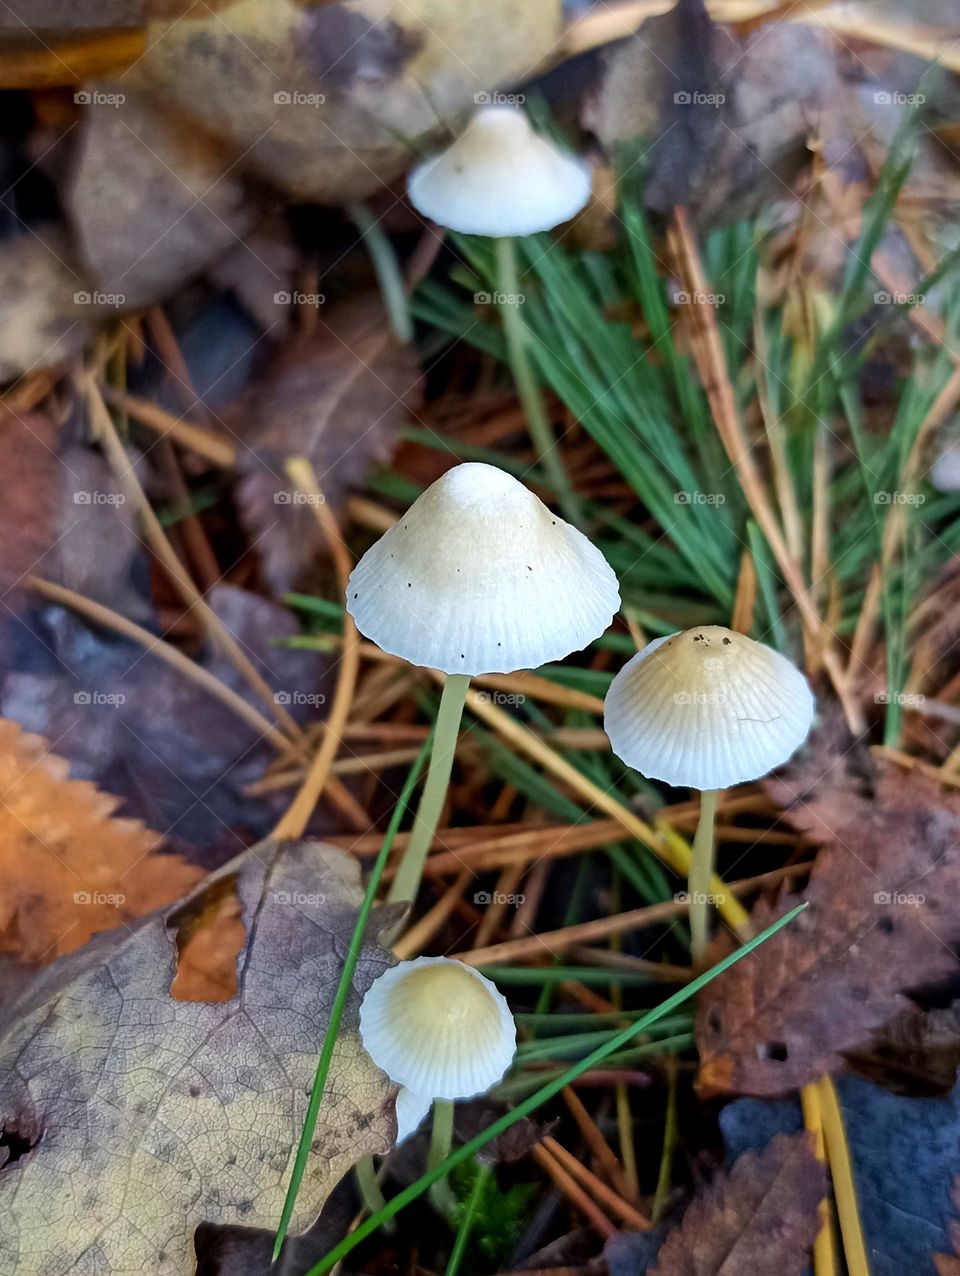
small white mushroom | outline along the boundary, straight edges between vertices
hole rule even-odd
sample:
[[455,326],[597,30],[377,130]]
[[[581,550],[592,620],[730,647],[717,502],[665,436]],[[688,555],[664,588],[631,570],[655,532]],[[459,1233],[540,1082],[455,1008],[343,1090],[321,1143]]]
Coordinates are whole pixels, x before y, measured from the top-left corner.
[[500,1080],[512,1063],[516,1047],[516,1027],[505,998],[491,981],[462,962],[442,957],[422,957],[393,966],[374,981],[363,1000],[360,1012],[360,1031],[363,1045],[375,1063],[402,1088],[397,1100],[398,1142],[417,1127],[435,1099],[457,1100],[485,1093]]
[[469,463],[453,467],[422,494],[401,520],[364,555],[348,581],[346,605],[361,632],[390,654],[452,674],[501,673],[540,666],[584,647],[606,630],[620,603],[616,576],[602,555],[583,534],[547,509],[534,494],[506,472],[485,464]]
[[591,189],[590,167],[583,161],[561,150],[533,130],[525,112],[510,106],[494,105],[479,108],[463,133],[448,149],[425,160],[412,171],[407,184],[410,201],[420,213],[443,226],[462,233],[491,237],[521,236],[553,228],[572,217],[586,205]]
[[649,778],[706,791],[760,778],[787,760],[807,737],[816,705],[806,678],[780,653],[741,634],[719,626],[703,626],[655,640],[634,656],[614,678],[605,700],[604,725],[614,752],[627,764]]

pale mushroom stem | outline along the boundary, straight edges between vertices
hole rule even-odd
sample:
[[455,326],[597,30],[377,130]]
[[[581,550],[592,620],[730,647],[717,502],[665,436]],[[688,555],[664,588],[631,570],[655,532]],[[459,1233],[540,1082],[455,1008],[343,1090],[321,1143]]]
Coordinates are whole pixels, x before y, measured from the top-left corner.
[[[427,1170],[433,1170],[444,1161],[452,1149],[454,1113],[454,1103],[449,1100],[434,1099],[433,1107],[431,1138],[427,1162]],[[430,1197],[435,1207],[442,1213],[448,1213],[456,1203],[446,1178],[442,1178],[430,1190]]]
[[689,904],[689,917],[691,933],[691,951],[694,967],[703,962],[708,942],[708,898],[713,872],[714,844],[714,831],[718,794],[717,790],[706,790],[701,793],[699,820],[692,846],[692,854],[688,878]]
[[416,899],[425,861],[436,830],[447,792],[466,695],[470,680],[468,675],[448,674],[443,685],[428,773],[408,844],[401,861],[388,896],[390,903]]
[[354,1167],[354,1171],[357,1187],[367,1214],[375,1214],[386,1205],[372,1157],[368,1155],[361,1158]]
[[512,237],[496,238],[497,274],[499,290],[504,299],[500,305],[512,374],[526,418],[530,436],[546,477],[554,491],[565,517],[576,526],[581,524],[579,505],[566,471],[562,463],[550,423],[545,412],[539,387],[529,358],[527,330],[520,313],[520,284],[515,245]]

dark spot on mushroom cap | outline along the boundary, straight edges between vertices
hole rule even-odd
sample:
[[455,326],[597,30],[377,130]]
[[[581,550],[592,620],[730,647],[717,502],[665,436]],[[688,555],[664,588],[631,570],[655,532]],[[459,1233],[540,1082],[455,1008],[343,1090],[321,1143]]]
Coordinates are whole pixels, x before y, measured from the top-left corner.
[[412,586],[412,582],[408,582],[408,588],[411,588]]
[[528,571],[532,571],[533,570],[532,566],[528,565],[527,564],[527,569]]
[[355,592],[354,596],[353,594],[354,599],[357,599],[358,597],[358,593]]
[[465,657],[464,653],[461,653],[461,659],[465,659]]
[[553,521],[552,519],[552,525],[555,526],[557,521],[555,518]]
[[499,647],[503,646],[502,645],[501,642],[498,642],[497,645]]
[[731,639],[727,637],[724,637],[722,641],[724,645],[730,645],[731,643]]

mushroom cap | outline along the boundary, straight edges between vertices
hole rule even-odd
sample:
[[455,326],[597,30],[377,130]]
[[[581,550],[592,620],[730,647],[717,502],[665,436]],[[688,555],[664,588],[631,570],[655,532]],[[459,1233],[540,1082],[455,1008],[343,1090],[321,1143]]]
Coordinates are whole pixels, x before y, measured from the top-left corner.
[[508,106],[490,105],[476,111],[462,134],[448,149],[428,158],[413,169],[408,180],[408,197],[415,208],[426,217],[457,232],[492,237],[521,236],[550,229],[574,216],[587,204],[592,186],[589,164],[561,150],[533,130],[525,111]]
[[359,1014],[362,1043],[376,1064],[394,1080],[420,1098],[416,1105],[407,1097],[398,1116],[406,1127],[422,1107],[423,1098],[458,1099],[484,1093],[500,1079],[512,1063],[516,1046],[516,1027],[506,1001],[492,982],[462,962],[442,957],[423,957],[393,966],[376,979],[364,997]]
[[364,555],[347,582],[346,606],[360,631],[384,650],[414,664],[471,675],[533,668],[582,648],[605,631],[620,604],[617,578],[600,552],[576,529],[551,513],[534,494],[506,472],[485,464],[469,463],[456,466],[431,485],[396,524]]
[[954,492],[960,490],[960,442],[955,442],[946,446],[937,457],[929,473],[929,479],[933,487],[942,492]]
[[616,756],[649,778],[702,791],[723,788],[763,776],[787,760],[808,736],[816,704],[806,679],[783,655],[741,634],[719,626],[703,626],[654,640],[632,658],[614,678],[604,702],[604,726]]
[[397,1095],[395,1105],[397,1128],[396,1144],[399,1145],[416,1131],[428,1113],[432,1104],[432,1099],[428,1096],[418,1094],[401,1085]]

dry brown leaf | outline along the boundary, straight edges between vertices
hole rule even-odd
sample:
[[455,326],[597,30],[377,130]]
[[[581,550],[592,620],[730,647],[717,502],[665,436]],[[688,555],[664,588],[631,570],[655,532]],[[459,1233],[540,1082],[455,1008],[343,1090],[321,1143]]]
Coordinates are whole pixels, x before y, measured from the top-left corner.
[[[701,1056],[700,1085],[705,1093],[732,1093],[768,1096],[796,1090],[812,1079],[841,1067],[843,1052],[867,1046],[873,1033],[910,1004],[903,993],[957,973],[952,945],[960,936],[960,797],[920,774],[882,763],[872,775],[856,779],[852,772],[858,760],[811,752],[804,764],[767,786],[776,799],[789,807],[785,818],[815,841],[823,842],[803,897],[809,905],[794,924],[766,944],[762,960],[744,962],[717,978],[703,992],[698,1006],[697,1038]],[[797,896],[783,896],[774,905],[762,899],[753,910],[751,921],[759,931],[799,901]]]
[[[32,1149],[0,1170],[0,1270],[47,1276],[82,1270],[88,1276],[182,1276],[193,1269],[193,1231],[202,1222],[275,1229],[279,1217],[326,1023],[362,897],[357,863],[349,855],[314,842],[258,845],[224,868],[204,889],[217,890],[225,878],[235,882],[249,939],[238,963],[238,992],[229,1002],[211,1005],[174,1000],[169,994],[180,909],[95,940],[46,970],[8,1014],[0,1049],[0,1124],[19,1131]],[[391,959],[372,939],[363,949],[338,1039],[320,1118],[292,1224],[295,1233],[310,1225],[333,1186],[360,1157],[388,1150],[395,1134],[391,1084],[364,1052],[358,1035],[359,998]],[[375,914],[374,934],[397,922],[398,909]],[[202,893],[183,908],[202,908]]]
[[214,261],[243,238],[256,219],[256,205],[220,147],[128,80],[88,83],[81,95],[79,143],[64,199],[80,255],[96,294],[112,300],[113,309],[136,308],[152,303]]
[[459,115],[474,105],[476,95],[528,77],[554,50],[561,31],[561,0],[457,0],[412,0],[401,6],[385,6],[381,0],[305,5],[292,0],[237,0],[215,16],[151,27],[149,48],[139,68],[164,97],[232,147],[243,166],[298,199],[342,204],[377,193],[397,178],[422,147],[457,125]]
[[199,880],[202,872],[179,856],[157,853],[159,837],[138,822],[114,817],[119,801],[85,781],[70,780],[67,761],[48,751],[43,739],[23,732],[16,722],[0,720],[0,950],[26,962],[39,962],[78,948],[99,931],[112,929],[179,898]]
[[412,351],[393,340],[378,296],[351,303],[325,316],[319,331],[299,338],[280,356],[237,409],[226,416],[248,448],[240,458],[241,478],[237,505],[262,556],[265,575],[277,594],[301,584],[323,541],[315,511],[295,494],[283,467],[286,458],[302,454],[310,460],[325,498],[337,505],[351,486],[362,484],[372,463],[389,458],[394,427],[419,395],[420,374]]
[[[819,1208],[828,1188],[825,1167],[814,1158],[807,1133],[777,1136],[763,1149],[747,1151],[690,1204],[680,1224],[669,1235],[648,1271],[648,1276],[803,1276],[809,1269],[809,1253],[820,1227]],[[624,1276],[638,1267],[629,1261],[631,1235],[624,1233],[606,1247],[611,1276]]]

